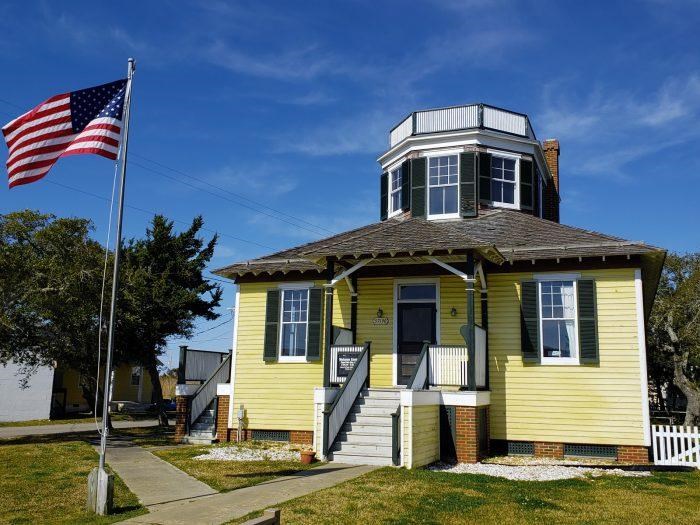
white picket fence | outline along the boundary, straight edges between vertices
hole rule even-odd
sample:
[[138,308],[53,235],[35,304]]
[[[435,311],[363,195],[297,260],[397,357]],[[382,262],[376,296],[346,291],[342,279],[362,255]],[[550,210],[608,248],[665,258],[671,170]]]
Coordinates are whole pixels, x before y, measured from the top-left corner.
[[697,427],[670,426],[668,425],[652,425],[652,432],[654,464],[659,465],[686,466],[696,467],[700,470],[700,433]]

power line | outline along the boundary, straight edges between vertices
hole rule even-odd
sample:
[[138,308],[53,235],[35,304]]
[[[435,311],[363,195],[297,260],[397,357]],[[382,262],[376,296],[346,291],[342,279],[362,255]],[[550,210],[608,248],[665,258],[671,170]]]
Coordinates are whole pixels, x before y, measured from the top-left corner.
[[275,215],[262,211],[256,209],[256,208],[234,200],[219,193],[202,188],[144,165],[137,162],[131,161],[130,165],[135,166],[173,181],[221,199],[249,209],[260,214],[280,221],[290,225],[307,231],[317,235],[322,235],[317,231],[312,229]]
[[[208,228],[202,227],[201,229],[208,232],[230,238],[234,240],[254,245],[274,251],[276,248],[251,240],[238,237],[228,234],[216,231]],[[109,199],[100,195],[81,189],[51,180],[45,180],[49,183],[70,190],[74,191],[105,201],[109,201]],[[131,205],[125,204],[125,207],[149,214],[158,215],[158,213],[156,212]],[[184,221],[177,219],[170,219],[176,222],[188,225],[191,225],[191,222]]]
[[[238,199],[246,201],[254,205],[274,212],[276,215],[258,209],[253,206],[224,197],[220,193],[215,193],[168,175],[152,168],[136,162],[132,160],[130,164],[135,165],[141,168],[189,187],[223,199],[249,209],[254,212],[286,223],[293,226],[310,232],[316,235],[335,234],[333,230],[315,224],[309,221],[274,208],[227,189],[166,165],[162,163],[136,153],[132,153],[132,155],[197,182],[233,196]],[[17,108],[22,109],[19,105],[13,103],[5,99],[0,98],[0,102],[4,103]],[[297,222],[292,222],[282,217],[286,217]],[[314,229],[302,225],[304,224],[310,226]],[[3,111],[3,113],[10,114]]]
[[192,335],[191,337],[195,337],[204,333],[208,332],[226,324],[232,322],[233,318],[230,318],[225,321],[214,326],[198,332]]
[[279,210],[222,187],[179,170],[168,166],[164,164],[134,152],[133,155],[168,170],[204,184],[220,191],[223,191],[237,198],[244,200],[262,208],[269,210],[281,215],[331,234],[337,233],[334,231],[306,220]]

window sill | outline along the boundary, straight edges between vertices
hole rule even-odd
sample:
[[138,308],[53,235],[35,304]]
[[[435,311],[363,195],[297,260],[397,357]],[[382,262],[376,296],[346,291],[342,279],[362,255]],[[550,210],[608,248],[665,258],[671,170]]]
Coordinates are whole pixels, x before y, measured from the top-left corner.
[[581,364],[578,358],[568,358],[546,357],[542,357],[540,361],[542,365],[567,366],[577,366]]
[[386,218],[391,218],[400,215],[403,211],[404,210],[400,209],[389,213]]
[[277,362],[282,363],[303,363],[307,362],[307,357],[305,356],[280,356]]
[[510,209],[521,210],[521,207],[517,204],[505,203],[501,202],[489,201],[488,202],[489,205],[495,208],[503,208]]
[[430,215],[426,216],[428,220],[432,220],[451,219],[456,219],[460,218],[460,214],[459,213],[456,213],[452,214]]

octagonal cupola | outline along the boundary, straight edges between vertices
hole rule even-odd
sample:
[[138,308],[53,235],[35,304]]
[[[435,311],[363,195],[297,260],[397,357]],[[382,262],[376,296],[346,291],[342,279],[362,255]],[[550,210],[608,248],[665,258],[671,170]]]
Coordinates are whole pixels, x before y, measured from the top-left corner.
[[509,208],[558,222],[559,212],[558,141],[552,140],[539,143],[527,115],[483,104],[472,104],[412,112],[389,132],[389,149],[377,159],[382,167],[380,186],[380,220],[407,215],[435,220],[451,220],[477,217],[482,209]]

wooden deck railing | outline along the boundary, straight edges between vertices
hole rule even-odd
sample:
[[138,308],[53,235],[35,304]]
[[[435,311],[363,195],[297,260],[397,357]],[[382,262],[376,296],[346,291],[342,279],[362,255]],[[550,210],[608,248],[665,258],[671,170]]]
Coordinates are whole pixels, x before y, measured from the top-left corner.
[[[469,388],[468,381],[468,346],[452,345],[429,345],[428,352],[429,357],[427,365],[428,375],[428,385],[433,386],[451,386],[463,388]],[[475,370],[476,388],[486,388],[487,384],[486,377],[486,346],[485,331],[479,327],[476,327]]]

